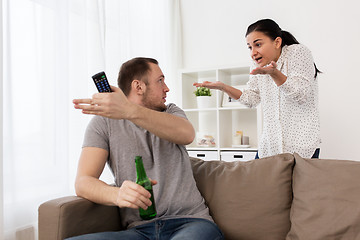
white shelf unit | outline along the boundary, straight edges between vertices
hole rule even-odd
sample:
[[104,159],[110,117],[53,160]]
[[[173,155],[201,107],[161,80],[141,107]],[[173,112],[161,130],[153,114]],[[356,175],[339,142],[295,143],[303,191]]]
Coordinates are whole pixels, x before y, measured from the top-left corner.
[[[194,93],[196,89],[192,84],[196,82],[211,81],[221,81],[232,86],[245,86],[249,78],[249,67],[238,67],[220,68],[204,70],[183,70],[180,72],[181,90],[181,106],[194,127],[197,134],[204,133],[214,136],[216,145],[213,147],[208,147],[198,146],[196,139],[186,147],[190,156],[197,157],[207,160],[222,160],[226,161],[239,160],[247,160],[254,159],[257,151],[258,141],[262,127],[261,105],[252,109],[238,103],[233,103],[229,106],[223,106],[223,92],[218,90],[211,90],[212,95],[215,99],[213,106],[205,109],[201,109],[197,108],[197,104],[196,97]],[[249,136],[249,148],[237,148],[233,147],[233,136],[236,131],[243,131],[244,136]]]

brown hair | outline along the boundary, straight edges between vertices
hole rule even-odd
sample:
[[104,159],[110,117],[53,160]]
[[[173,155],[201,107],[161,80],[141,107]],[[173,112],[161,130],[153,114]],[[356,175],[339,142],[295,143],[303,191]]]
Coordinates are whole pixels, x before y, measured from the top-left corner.
[[[246,32],[245,37],[251,33],[255,31],[261,32],[269,37],[273,40],[274,40],[278,37],[282,37],[282,43],[281,47],[285,46],[286,45],[299,44],[299,43],[295,37],[290,33],[281,29],[277,23],[271,19],[261,19],[254,23],[249,26]],[[315,75],[314,77],[316,78],[318,73],[322,73],[317,67],[315,63],[314,62],[315,71]]]
[[150,66],[149,63],[153,63],[158,65],[158,61],[152,58],[137,57],[130,60],[122,64],[118,76],[118,84],[119,88],[123,91],[126,96],[130,93],[132,81],[136,79],[145,82],[146,85],[147,83],[147,74],[150,70]]

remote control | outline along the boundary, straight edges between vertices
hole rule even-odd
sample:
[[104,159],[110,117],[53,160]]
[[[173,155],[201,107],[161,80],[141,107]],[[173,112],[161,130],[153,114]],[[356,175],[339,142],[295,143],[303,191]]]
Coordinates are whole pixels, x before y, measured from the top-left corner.
[[92,77],[97,88],[100,93],[103,92],[111,92],[111,89],[106,76],[104,71],[98,73],[93,76]]

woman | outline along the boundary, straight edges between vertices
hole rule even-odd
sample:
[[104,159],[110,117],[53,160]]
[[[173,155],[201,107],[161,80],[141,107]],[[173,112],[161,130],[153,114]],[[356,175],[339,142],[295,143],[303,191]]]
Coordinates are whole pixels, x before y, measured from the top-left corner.
[[292,34],[281,30],[277,23],[270,19],[264,19],[251,24],[248,28],[246,34],[246,40],[254,65],[251,69],[248,89],[243,92],[219,81],[213,82],[193,83],[197,87],[201,86],[224,91],[231,97],[250,107],[256,107],[261,101],[263,112],[263,128],[257,157],[265,157],[287,152],[291,153],[296,152],[306,158],[319,158],[320,133],[318,105],[318,92],[317,75],[320,71],[316,68],[310,51],[296,40]]

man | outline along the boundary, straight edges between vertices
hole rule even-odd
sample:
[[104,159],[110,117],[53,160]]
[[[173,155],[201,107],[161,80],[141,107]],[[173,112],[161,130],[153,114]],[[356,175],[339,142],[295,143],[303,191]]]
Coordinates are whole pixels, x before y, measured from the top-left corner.
[[[83,147],[79,162],[75,186],[77,195],[101,204],[119,206],[123,226],[127,231],[99,233],[70,238],[71,240],[90,239],[204,239],[223,239],[223,235],[212,219],[202,197],[197,188],[192,173],[190,162],[184,145],[191,143],[194,138],[194,129],[182,110],[173,104],[165,105],[166,95],[169,90],[164,82],[165,78],[156,60],[149,58],[135,58],[123,64],[119,72],[118,83],[120,88],[112,87],[113,93],[100,93],[94,94],[92,99],[74,99],[75,109],[81,109],[84,114],[95,114],[86,131]],[[147,209],[151,204],[149,191],[135,183],[136,175],[134,159],[138,155],[142,157],[147,174],[152,180],[157,216],[150,220],[142,220],[139,215],[139,208]],[[116,187],[108,185],[98,179],[107,161],[114,175]]]

